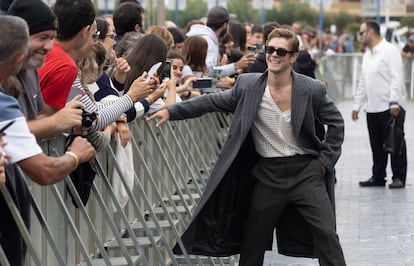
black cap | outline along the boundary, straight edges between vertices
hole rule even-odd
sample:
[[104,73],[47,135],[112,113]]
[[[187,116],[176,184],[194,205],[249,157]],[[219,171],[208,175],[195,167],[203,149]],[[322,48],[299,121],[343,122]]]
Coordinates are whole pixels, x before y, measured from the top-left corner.
[[228,11],[223,7],[219,6],[215,6],[209,10],[207,17],[207,23],[210,24],[218,24],[223,23],[229,21],[230,17],[230,15]]
[[57,18],[51,9],[43,1],[39,0],[14,0],[9,9],[7,14],[17,16],[22,18],[28,23],[30,35],[38,33],[43,31],[50,30],[57,30],[58,26],[58,22]]

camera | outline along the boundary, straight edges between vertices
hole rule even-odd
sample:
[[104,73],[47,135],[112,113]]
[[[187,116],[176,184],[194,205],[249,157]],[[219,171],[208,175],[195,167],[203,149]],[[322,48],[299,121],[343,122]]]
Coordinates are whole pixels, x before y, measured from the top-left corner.
[[88,128],[92,127],[94,121],[96,120],[97,116],[96,112],[91,112],[85,111],[83,108],[82,113],[82,127],[84,128]]
[[202,89],[211,88],[212,86],[212,78],[198,78],[197,80],[193,81],[193,88]]

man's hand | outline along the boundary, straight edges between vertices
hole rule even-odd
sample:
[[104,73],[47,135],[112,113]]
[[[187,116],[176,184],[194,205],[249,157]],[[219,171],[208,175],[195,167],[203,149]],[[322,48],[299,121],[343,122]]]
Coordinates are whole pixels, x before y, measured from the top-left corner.
[[397,117],[400,111],[400,107],[398,106],[394,106],[390,108],[390,113],[393,117]]
[[169,120],[170,115],[168,110],[169,109],[165,108],[163,109],[162,109],[148,117],[146,120],[149,121],[156,119],[160,120],[156,123],[156,127],[159,127]]
[[243,69],[254,63],[256,59],[254,54],[252,53],[248,53],[241,57],[240,60],[235,63],[235,69]]
[[80,164],[81,163],[89,161],[95,157],[96,153],[95,149],[87,139],[82,137],[76,137],[68,148],[67,150],[77,155]]
[[70,132],[70,131],[73,127],[77,127],[81,126],[82,118],[82,109],[83,105],[79,100],[81,96],[79,95],[78,95],[71,101],[67,103],[65,107],[57,112],[52,116],[54,121],[56,125],[58,125],[60,133],[61,132]]
[[351,116],[353,121],[355,121],[359,119],[358,114],[359,112],[355,110],[353,110]]

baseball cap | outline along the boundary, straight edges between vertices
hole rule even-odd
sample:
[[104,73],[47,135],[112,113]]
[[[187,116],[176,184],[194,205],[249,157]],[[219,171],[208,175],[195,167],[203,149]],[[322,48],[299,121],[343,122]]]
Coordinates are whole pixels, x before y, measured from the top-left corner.
[[228,11],[223,7],[219,6],[215,6],[209,10],[207,17],[207,23],[212,24],[218,24],[223,23],[230,20],[230,15]]

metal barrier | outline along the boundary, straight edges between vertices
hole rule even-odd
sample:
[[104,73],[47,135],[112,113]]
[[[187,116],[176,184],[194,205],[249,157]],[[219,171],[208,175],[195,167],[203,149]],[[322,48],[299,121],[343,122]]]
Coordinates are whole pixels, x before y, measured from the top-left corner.
[[[326,81],[328,85],[328,95],[335,101],[347,100],[352,99],[353,92],[356,90],[358,84],[359,76],[361,72],[362,57],[363,53],[339,53],[337,54],[329,55],[320,60],[317,68],[316,75],[319,78]],[[407,91],[407,99],[413,99],[414,95],[414,70],[413,65],[414,61],[411,59],[403,58],[403,67],[405,84]]]
[[[28,247],[26,265],[233,265],[237,258],[214,258],[190,255],[185,252],[183,256],[175,256],[171,249],[176,242],[185,251],[180,236],[190,221],[191,216],[205,186],[207,177],[224,141],[229,123],[230,115],[213,113],[198,118],[184,121],[172,121],[160,128],[142,119],[129,124],[133,136],[132,143],[134,170],[134,185],[130,188],[116,159],[115,150],[109,147],[97,156],[92,165],[97,174],[93,183],[88,203],[84,206],[70,177],[66,177],[64,181],[50,186],[40,186],[30,181],[26,182],[32,198],[32,225],[29,234],[22,221],[12,199],[7,197],[8,192],[5,186],[1,185],[1,193],[5,196]],[[64,137],[59,137],[40,143],[45,153],[55,157],[64,153]],[[129,198],[127,205],[123,208],[119,202],[111,184],[114,180],[114,171],[120,177],[118,181],[123,185]],[[0,246],[0,265],[8,265],[7,259]],[[79,208],[75,208],[73,200]]]
[[[231,265],[237,261],[237,257],[215,258],[187,255],[179,237],[190,221],[191,215],[205,187],[207,178],[224,142],[230,122],[230,115],[213,113],[195,119],[169,122],[161,128],[156,128],[153,123],[148,123],[141,119],[129,124],[133,136],[132,141],[134,172],[134,185],[130,189],[116,159],[115,152],[110,146],[94,160],[93,167],[97,173],[87,205],[83,206],[71,179],[67,177],[64,182],[45,187],[40,186],[30,181],[25,182],[30,189],[32,200],[32,226],[29,234],[21,221],[19,214],[4,185],[0,185],[1,192],[6,199],[28,247],[27,265],[200,265]],[[352,93],[356,88],[361,66],[362,54],[336,54],[326,58],[319,63],[317,75],[328,82],[328,93],[336,101],[352,98]],[[41,143],[45,153],[54,156],[64,153],[64,137],[58,137]],[[120,181],[130,199],[125,207],[121,206],[111,184],[114,172],[118,174]],[[413,97],[413,69],[411,60],[404,60],[406,85],[410,89],[409,97]],[[175,256],[172,252],[172,245],[177,242],[185,252],[183,256]],[[7,259],[0,246],[0,265],[8,265]],[[80,208],[75,208],[68,191],[73,195],[73,199]]]

